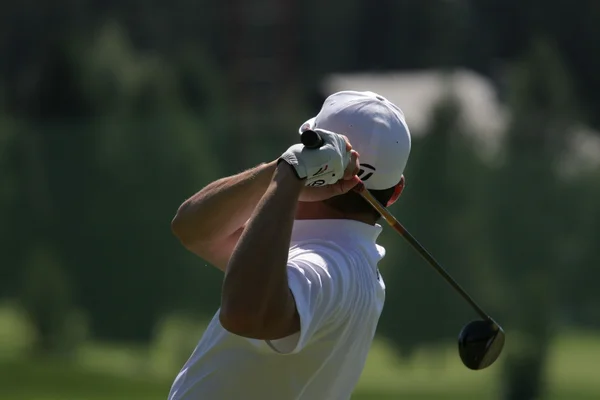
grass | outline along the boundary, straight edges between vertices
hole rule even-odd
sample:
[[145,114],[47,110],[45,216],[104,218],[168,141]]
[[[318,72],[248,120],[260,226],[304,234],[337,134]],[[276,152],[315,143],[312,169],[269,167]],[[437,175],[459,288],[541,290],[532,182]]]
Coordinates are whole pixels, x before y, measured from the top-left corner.
[[[186,335],[174,329],[172,324],[158,336],[151,352],[144,348],[89,343],[82,348],[75,362],[68,363],[55,360],[29,360],[22,354],[31,338],[22,322],[15,315],[0,310],[0,399],[13,400],[143,400],[166,399],[172,379],[201,331],[201,326],[186,325]],[[353,397],[354,400],[374,400],[409,399],[414,400],[497,399],[499,377],[502,361],[487,370],[474,372],[462,367],[453,345],[444,350],[422,351],[410,360],[402,360],[396,357],[390,347],[378,339],[371,350],[365,370]],[[578,332],[563,334],[554,345],[548,361],[548,400],[588,400],[600,398],[600,381],[597,366],[600,355],[600,336]]]

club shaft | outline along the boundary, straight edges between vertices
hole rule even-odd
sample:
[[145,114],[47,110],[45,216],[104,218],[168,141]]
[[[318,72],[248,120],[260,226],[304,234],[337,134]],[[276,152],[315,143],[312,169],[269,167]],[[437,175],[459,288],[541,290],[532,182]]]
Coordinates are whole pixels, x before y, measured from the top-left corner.
[[359,192],[361,196],[375,208],[391,227],[399,233],[428,263],[431,266],[466,300],[482,319],[490,319],[487,313],[484,312],[470,296],[446,271],[433,257],[403,226],[388,210],[379,203],[368,190],[365,189]]

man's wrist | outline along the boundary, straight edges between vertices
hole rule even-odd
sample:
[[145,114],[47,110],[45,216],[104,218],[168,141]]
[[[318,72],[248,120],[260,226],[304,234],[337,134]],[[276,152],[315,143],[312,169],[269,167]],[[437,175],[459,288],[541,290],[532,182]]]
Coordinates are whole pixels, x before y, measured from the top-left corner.
[[298,180],[304,181],[307,178],[303,178],[299,176],[298,172],[295,167],[291,164],[284,158],[283,157],[278,159],[276,163],[275,172],[280,169],[285,170],[286,170],[286,174],[290,172],[292,172],[294,177]]
[[288,182],[293,185],[302,188],[305,184],[306,179],[299,177],[295,168],[284,160],[280,160],[277,164],[274,176],[273,181],[280,183]]

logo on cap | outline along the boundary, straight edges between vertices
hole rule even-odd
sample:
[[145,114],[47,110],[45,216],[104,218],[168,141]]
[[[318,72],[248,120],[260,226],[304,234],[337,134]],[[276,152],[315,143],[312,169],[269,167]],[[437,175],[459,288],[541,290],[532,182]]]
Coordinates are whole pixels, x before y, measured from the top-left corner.
[[376,170],[376,168],[368,164],[360,164],[360,168],[358,173],[357,175],[362,181],[366,181],[367,180],[371,177]]

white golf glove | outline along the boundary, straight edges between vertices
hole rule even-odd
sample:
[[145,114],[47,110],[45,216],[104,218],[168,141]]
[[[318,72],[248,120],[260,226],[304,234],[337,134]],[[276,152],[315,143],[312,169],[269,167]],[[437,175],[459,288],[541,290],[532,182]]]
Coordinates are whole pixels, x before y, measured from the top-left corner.
[[280,157],[279,161],[284,161],[291,165],[300,179],[306,179],[305,186],[321,186],[333,184],[342,179],[346,168],[351,159],[351,153],[346,150],[346,141],[341,135],[321,129],[314,129],[320,135],[323,140],[323,144],[320,148],[314,149],[307,148],[302,144],[297,144],[292,146]]

